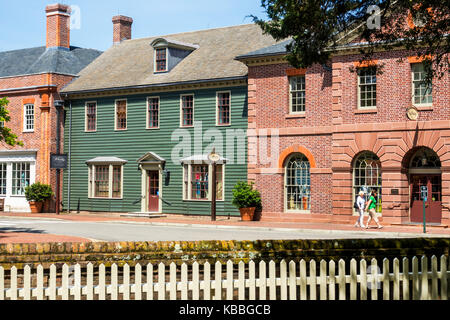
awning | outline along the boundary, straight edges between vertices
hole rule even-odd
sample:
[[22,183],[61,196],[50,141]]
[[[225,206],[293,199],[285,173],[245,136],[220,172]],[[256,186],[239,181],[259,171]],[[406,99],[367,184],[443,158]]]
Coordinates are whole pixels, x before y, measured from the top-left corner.
[[138,163],[141,164],[160,164],[165,163],[165,159],[153,152],[149,152],[137,160]]
[[[181,159],[180,163],[190,164],[192,163],[197,164],[204,163],[209,164],[212,162],[208,159],[208,155],[195,155]],[[229,160],[221,156],[220,157],[220,158],[216,163],[218,164],[222,164],[227,162]]]
[[86,164],[90,165],[91,164],[97,164],[101,165],[112,164],[125,164],[129,161],[116,157],[97,157],[86,161]]

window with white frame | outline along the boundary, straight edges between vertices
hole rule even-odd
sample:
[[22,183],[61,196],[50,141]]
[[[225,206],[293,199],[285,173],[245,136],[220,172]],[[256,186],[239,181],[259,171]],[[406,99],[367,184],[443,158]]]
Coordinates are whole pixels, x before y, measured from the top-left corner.
[[6,195],[7,189],[6,191],[7,185],[7,164],[5,163],[0,163],[0,195]]
[[159,128],[159,107],[160,101],[159,97],[149,97],[147,100],[147,127],[148,129]]
[[29,132],[34,131],[34,105],[32,104],[27,104],[25,105],[24,106],[24,123],[23,127],[25,132]]
[[155,72],[163,72],[167,71],[167,48],[159,48],[155,49]]
[[[184,200],[199,200],[210,201],[213,183],[212,185],[212,165],[206,164],[184,164],[183,169],[184,170],[183,177],[183,196]],[[224,196],[224,164],[216,164],[216,179],[215,183],[216,191],[216,200],[223,200]]]
[[182,95],[181,98],[181,126],[186,127],[193,126],[194,116],[194,95]]
[[87,102],[86,105],[86,116],[85,120],[86,124],[86,131],[91,132],[96,131],[97,117],[97,103],[95,102]]
[[366,201],[368,201],[371,191],[373,190],[377,191],[377,203],[376,212],[381,213],[382,178],[381,167],[381,162],[377,155],[371,152],[367,151],[362,153],[355,159],[353,167],[353,184],[354,192],[353,202],[356,198],[360,191],[364,192],[366,196]]
[[89,198],[103,198],[118,199],[122,198],[123,172],[123,165],[109,164],[93,164],[89,166]]
[[115,115],[116,125],[115,129],[118,130],[126,130],[127,128],[127,100],[117,100],[115,104]]
[[291,156],[287,162],[285,168],[285,177],[286,199],[286,207],[287,211],[305,211],[310,210],[310,164],[306,156],[300,153],[296,153]]
[[25,187],[30,186],[30,163],[26,162],[12,162],[12,195],[16,195],[23,196],[25,193]]
[[217,125],[229,125],[231,122],[231,96],[230,92],[218,92],[216,97],[217,101]]
[[411,65],[412,70],[413,100],[413,105],[432,105],[432,84],[428,84],[424,81],[426,75],[423,63],[415,63]]
[[358,107],[363,108],[376,108],[376,82],[377,78],[376,73],[376,67],[365,67],[358,69]]
[[305,74],[300,76],[294,76],[289,78],[290,92],[290,113],[304,113],[305,111],[306,98],[305,81]]

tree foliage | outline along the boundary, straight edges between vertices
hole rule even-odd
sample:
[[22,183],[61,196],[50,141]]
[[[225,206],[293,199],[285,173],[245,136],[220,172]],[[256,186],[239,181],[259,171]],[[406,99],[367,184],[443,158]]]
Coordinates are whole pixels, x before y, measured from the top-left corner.
[[7,106],[10,102],[5,98],[1,98],[0,101],[0,141],[4,141],[7,145],[14,146],[18,145],[23,146],[23,143],[17,139],[19,137],[13,133],[11,129],[6,126],[7,122],[11,121],[10,120],[9,111],[7,110]]
[[357,34],[358,42],[368,44],[358,48],[365,58],[370,58],[378,49],[390,50],[396,48],[402,48],[413,51],[419,57],[432,57],[426,60],[425,69],[430,80],[433,76],[442,77],[445,73],[450,71],[449,54],[450,50],[450,6],[448,0],[331,0],[261,0],[261,4],[270,19],[266,21],[252,15],[255,22],[260,25],[264,32],[269,34],[277,40],[293,39],[287,47],[288,52],[287,59],[294,67],[305,68],[315,63],[324,64],[329,61],[331,53]]

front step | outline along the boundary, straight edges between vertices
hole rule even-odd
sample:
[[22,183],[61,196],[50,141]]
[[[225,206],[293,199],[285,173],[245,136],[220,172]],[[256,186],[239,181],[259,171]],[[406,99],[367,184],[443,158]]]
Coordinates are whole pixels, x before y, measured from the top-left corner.
[[157,213],[147,212],[136,212],[132,213],[128,213],[119,215],[122,217],[136,217],[153,218],[166,217],[166,215],[161,214]]

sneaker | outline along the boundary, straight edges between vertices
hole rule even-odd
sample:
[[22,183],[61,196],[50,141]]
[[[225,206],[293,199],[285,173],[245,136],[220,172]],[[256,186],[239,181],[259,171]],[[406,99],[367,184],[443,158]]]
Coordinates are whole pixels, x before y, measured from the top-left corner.
[[366,228],[367,227],[363,225],[359,226],[362,228]]

